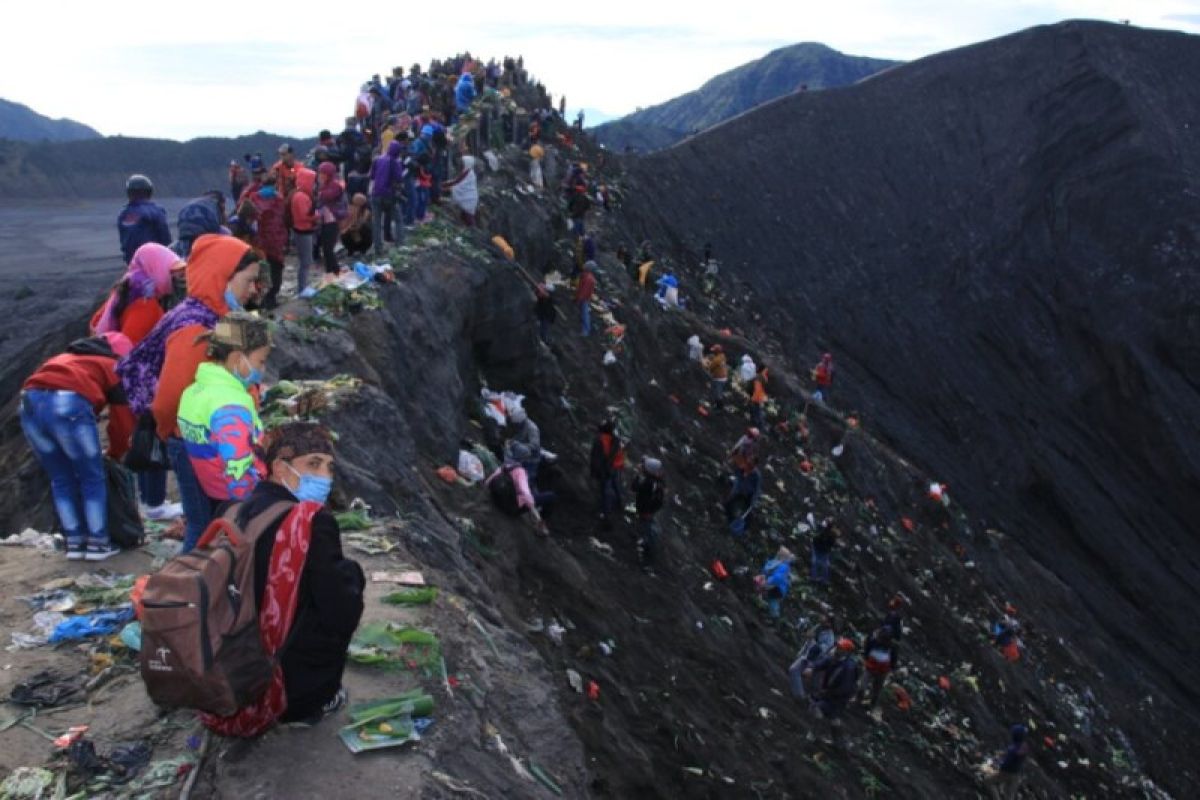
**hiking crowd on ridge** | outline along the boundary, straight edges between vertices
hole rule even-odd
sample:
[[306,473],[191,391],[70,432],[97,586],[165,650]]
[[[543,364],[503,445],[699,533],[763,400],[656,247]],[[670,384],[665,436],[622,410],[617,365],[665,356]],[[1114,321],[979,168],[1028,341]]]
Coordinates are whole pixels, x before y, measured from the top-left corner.
[[[148,582],[140,612],[148,642],[170,642],[182,660],[195,656],[167,631],[180,625],[180,576],[219,568],[210,549],[224,530],[240,531],[249,541],[253,567],[246,577],[260,613],[262,679],[253,697],[215,684],[203,705],[187,694],[211,731],[233,736],[256,736],[278,722],[318,720],[346,703],[341,678],[351,637],[363,612],[364,571],[342,551],[338,523],[327,508],[336,457],[334,436],[319,424],[292,422],[267,431],[259,415],[265,371],[274,344],[267,315],[280,304],[287,256],[297,255],[298,296],[310,289],[310,270],[319,262],[329,281],[343,273],[340,255],[383,257],[450,195],[460,224],[469,229],[480,222],[476,157],[453,134],[455,123],[472,113],[478,97],[529,86],[522,59],[483,65],[465,56],[364,82],[341,134],[319,133],[318,144],[303,160],[285,143],[270,166],[259,154],[229,163],[230,199],[214,189],[180,211],[176,241],[147,176],[133,175],[125,185],[129,202],[118,216],[118,235],[127,270],[91,320],[89,334],[40,366],[23,385],[20,424],[47,475],[69,560],[104,561],[121,550],[107,532],[106,455],[133,467],[145,518],[186,520],[180,554]],[[815,626],[787,672],[793,696],[830,723],[836,745],[841,745],[841,721],[854,700],[876,710],[891,673],[899,668],[907,598],[897,592],[887,603],[887,615],[859,644],[831,615]],[[732,396],[743,397],[751,425],[730,449],[720,505],[731,537],[746,538],[763,494],[762,462],[770,438],[788,425],[769,426],[770,372],[746,353],[732,367],[721,343],[706,348],[695,334],[686,341],[687,361],[708,385],[702,415],[726,413]],[[668,471],[660,457],[631,458],[615,418],[596,424],[587,462],[601,528],[610,531],[625,517],[625,473],[631,470],[632,520],[639,564],[653,576],[663,536],[658,517],[668,502]],[[545,463],[554,463],[535,422],[520,404],[505,412],[484,484],[498,509],[513,516],[528,516],[539,534],[547,535],[558,496],[541,481]],[[572,242],[572,298],[582,339],[593,335],[593,307],[598,301],[598,233],[587,226],[593,211],[610,207],[611,195],[601,177],[576,161],[559,187]],[[546,145],[582,134],[582,115],[572,131],[539,83],[539,101],[523,139],[530,157],[530,183],[544,189]],[[667,264],[657,265],[647,241],[634,256],[622,245],[616,255],[638,287],[652,291],[665,311],[687,307],[678,274]],[[782,546],[757,575],[756,587],[768,618],[779,619],[792,585],[796,554]],[[814,588],[830,585],[840,523],[823,519],[811,533],[808,578]],[[1009,797],[1014,796],[1028,748],[1024,726],[1017,725],[999,768]],[[532,285],[538,339],[548,348],[554,343],[554,285]],[[1012,608],[993,631],[995,645],[1009,662],[1020,659],[1019,626]],[[812,403],[828,404],[835,377],[833,354],[824,353],[812,370]],[[180,702],[166,662],[143,669],[152,697]],[[167,502],[168,473],[174,473],[179,503]],[[107,409],[106,452],[97,421]],[[707,244],[701,266],[714,263]],[[807,436],[802,412],[796,434]]]

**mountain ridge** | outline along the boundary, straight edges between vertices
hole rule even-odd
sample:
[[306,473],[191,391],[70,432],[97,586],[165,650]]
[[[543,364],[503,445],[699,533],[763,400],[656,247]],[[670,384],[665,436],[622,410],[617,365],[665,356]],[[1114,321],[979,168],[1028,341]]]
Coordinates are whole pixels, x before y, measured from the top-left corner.
[[67,118],[54,119],[41,114],[24,104],[0,98],[0,139],[8,139],[18,141],[72,141],[102,137],[100,133],[86,124]]
[[821,43],[803,42],[776,49],[760,58],[708,79],[703,85],[675,98],[590,129],[597,141],[618,151],[631,147],[640,150],[660,149],[757,106],[802,89],[817,90],[848,85],[902,63],[888,60],[846,55]]

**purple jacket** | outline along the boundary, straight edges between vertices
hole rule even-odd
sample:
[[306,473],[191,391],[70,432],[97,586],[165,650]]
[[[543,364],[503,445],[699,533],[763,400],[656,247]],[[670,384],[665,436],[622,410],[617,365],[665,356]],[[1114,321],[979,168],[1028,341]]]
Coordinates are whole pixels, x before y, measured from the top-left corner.
[[398,141],[391,141],[386,155],[377,156],[372,163],[370,174],[370,178],[372,182],[371,196],[375,198],[389,197],[395,194],[403,172],[403,165],[399,158],[402,147]]

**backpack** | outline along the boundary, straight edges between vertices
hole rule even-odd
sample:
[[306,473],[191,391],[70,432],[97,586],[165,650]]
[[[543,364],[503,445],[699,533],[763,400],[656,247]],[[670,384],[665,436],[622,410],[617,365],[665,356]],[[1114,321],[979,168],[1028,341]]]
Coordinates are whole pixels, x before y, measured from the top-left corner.
[[511,516],[518,516],[521,510],[518,499],[516,484],[512,476],[510,467],[505,467],[488,483],[488,489],[494,504],[505,513]]
[[139,668],[149,696],[158,706],[191,708],[226,717],[259,699],[272,679],[275,662],[262,648],[255,591],[255,543],[266,528],[294,507],[292,502],[277,502],[239,528],[236,522],[241,503],[233,503],[209,525],[195,550],[171,560],[147,581],[141,607],[142,643]]
[[137,491],[133,475],[130,471],[111,458],[104,458],[106,478],[106,505],[109,537],[113,544],[122,549],[129,549],[141,545],[144,538],[144,529],[138,508]]

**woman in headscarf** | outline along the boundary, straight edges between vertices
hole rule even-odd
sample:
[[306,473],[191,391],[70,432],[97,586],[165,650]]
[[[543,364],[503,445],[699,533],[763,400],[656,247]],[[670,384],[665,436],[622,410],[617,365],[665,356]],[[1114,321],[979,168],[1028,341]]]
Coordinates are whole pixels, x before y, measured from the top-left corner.
[[187,522],[185,542],[195,543],[210,520],[211,511],[190,462],[177,426],[179,400],[184,390],[194,382],[197,369],[205,359],[206,345],[201,337],[213,329],[219,318],[232,310],[240,310],[253,294],[260,270],[257,254],[244,242],[229,236],[208,234],[196,239],[187,269],[188,297],[166,314],[152,330],[117,367],[132,409],[136,415],[153,414],[157,435],[166,442],[168,456],[176,476]]

